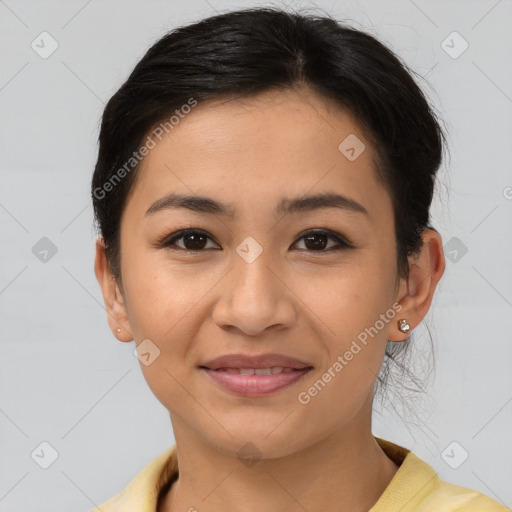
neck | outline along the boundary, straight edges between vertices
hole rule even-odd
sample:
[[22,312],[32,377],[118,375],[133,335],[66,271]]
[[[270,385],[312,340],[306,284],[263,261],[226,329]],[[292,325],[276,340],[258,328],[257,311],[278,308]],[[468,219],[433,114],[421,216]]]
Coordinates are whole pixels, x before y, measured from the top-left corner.
[[183,423],[173,417],[173,428],[176,438],[179,467],[179,477],[159,503],[158,512],[175,512],[179,510],[218,512],[229,510],[264,510],[270,512],[279,512],[283,510],[315,512],[329,510],[359,512],[368,511],[377,501],[386,488],[398,469],[397,465],[387,457],[372,435],[370,425],[364,428],[359,424],[354,423],[313,445],[284,457],[276,458],[262,458],[253,465],[244,465],[240,459],[215,448],[196,437]]

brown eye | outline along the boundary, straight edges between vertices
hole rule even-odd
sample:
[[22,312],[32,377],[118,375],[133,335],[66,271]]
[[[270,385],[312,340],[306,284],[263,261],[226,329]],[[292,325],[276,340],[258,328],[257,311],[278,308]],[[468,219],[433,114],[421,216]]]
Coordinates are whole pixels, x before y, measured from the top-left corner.
[[[302,236],[299,241],[303,240],[307,251],[316,252],[328,252],[334,250],[339,250],[354,247],[336,234],[324,230],[322,231],[311,231]],[[334,240],[338,246],[328,247],[329,240]]]
[[[182,230],[172,235],[171,237],[167,237],[158,244],[161,247],[165,247],[171,249],[182,250],[192,252],[200,252],[205,250],[209,239],[211,240],[210,236],[204,232],[199,230]],[[183,239],[183,246],[177,245],[176,242]]]

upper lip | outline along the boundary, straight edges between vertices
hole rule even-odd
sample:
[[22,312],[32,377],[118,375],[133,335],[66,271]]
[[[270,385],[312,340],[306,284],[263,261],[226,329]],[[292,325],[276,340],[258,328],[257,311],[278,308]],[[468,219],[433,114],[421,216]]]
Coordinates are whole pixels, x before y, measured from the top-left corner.
[[243,354],[230,354],[218,357],[212,360],[206,362],[200,366],[215,370],[221,368],[260,368],[287,367],[297,369],[304,369],[312,366],[293,357],[272,353],[267,354],[255,355],[251,356]]

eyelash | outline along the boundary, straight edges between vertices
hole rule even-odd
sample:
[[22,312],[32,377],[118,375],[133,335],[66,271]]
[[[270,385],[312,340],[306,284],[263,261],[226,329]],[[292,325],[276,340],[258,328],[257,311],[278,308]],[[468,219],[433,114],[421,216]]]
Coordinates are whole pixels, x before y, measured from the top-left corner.
[[[166,235],[156,242],[156,248],[165,248],[169,250],[183,251],[192,254],[196,254],[207,251],[209,249],[195,250],[179,247],[172,247],[175,242],[191,234],[200,234],[208,238],[213,241],[212,237],[206,232],[202,230],[193,228],[178,231],[170,235]],[[348,243],[344,238],[329,230],[321,229],[323,230],[310,230],[302,234],[293,245],[305,238],[312,235],[327,235],[329,239],[335,240],[340,246],[336,248],[325,249],[314,251],[316,250],[300,249],[303,251],[319,254],[326,254],[330,252],[335,252],[355,248],[352,244]]]

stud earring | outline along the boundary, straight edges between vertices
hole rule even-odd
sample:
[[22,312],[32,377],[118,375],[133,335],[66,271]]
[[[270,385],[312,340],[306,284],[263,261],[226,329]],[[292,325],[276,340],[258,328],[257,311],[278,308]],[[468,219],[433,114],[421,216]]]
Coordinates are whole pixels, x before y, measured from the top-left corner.
[[121,331],[121,329],[119,328],[117,328],[117,332],[120,333]]
[[397,321],[397,324],[400,331],[405,333],[409,331],[410,330],[410,326],[407,321],[408,320],[402,319]]

